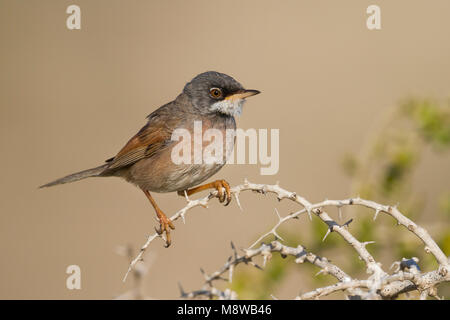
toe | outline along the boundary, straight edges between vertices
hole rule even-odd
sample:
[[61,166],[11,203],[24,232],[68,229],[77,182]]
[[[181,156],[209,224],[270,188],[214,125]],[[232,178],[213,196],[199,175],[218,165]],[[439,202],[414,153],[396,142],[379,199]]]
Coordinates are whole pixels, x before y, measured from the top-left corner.
[[231,201],[232,197],[231,199],[231,193],[230,195],[227,191],[226,204],[225,202],[224,206],[228,206]]
[[171,244],[170,233],[167,233],[166,236],[166,241],[165,248],[168,248]]
[[216,185],[216,189],[218,193],[217,196],[219,200],[220,203],[221,201],[221,203],[225,201],[225,194],[224,194],[222,185],[219,180]]
[[165,247],[167,248],[171,245],[171,241],[170,230],[169,228],[170,224],[166,222],[165,222],[163,226],[166,237],[166,243]]
[[231,192],[229,184],[224,180],[223,179],[222,183],[225,190],[226,196],[226,203],[223,205],[227,206],[230,203],[232,198],[231,196]]

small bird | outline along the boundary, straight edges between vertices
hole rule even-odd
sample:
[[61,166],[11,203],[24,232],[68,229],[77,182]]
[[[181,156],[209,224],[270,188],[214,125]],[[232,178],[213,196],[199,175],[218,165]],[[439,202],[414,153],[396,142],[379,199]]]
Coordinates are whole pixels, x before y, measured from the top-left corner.
[[[162,106],[147,116],[148,121],[145,126],[140,129],[113,158],[106,160],[104,164],[97,167],[71,174],[39,187],[42,188],[72,182],[91,177],[108,177],[113,176],[120,177],[140,188],[153,206],[160,224],[156,231],[161,235],[165,232],[167,248],[171,244],[170,229],[175,229],[172,222],[157,205],[150,192],[164,193],[173,192],[187,196],[206,189],[216,189],[219,201],[228,205],[231,200],[230,185],[224,180],[217,180],[213,182],[197,186],[219,171],[227,160],[210,163],[194,161],[190,163],[174,163],[172,156],[172,149],[177,145],[177,141],[172,138],[172,133],[178,129],[183,129],[190,133],[192,138],[187,143],[194,145],[194,133],[195,123],[201,123],[202,130],[215,129],[222,133],[226,138],[226,130],[236,130],[235,116],[240,115],[246,98],[261,93],[257,90],[247,90],[233,78],[225,74],[213,71],[208,71],[198,75],[186,84],[182,92],[172,101]],[[195,146],[190,149],[192,156],[195,151]],[[234,147],[234,139],[230,146]],[[202,140],[202,146],[207,144]]]

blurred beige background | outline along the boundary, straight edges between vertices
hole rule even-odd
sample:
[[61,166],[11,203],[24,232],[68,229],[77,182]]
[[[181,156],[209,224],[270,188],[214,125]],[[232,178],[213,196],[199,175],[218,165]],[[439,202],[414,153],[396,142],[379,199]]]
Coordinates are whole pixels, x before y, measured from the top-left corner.
[[[376,128],[385,113],[400,100],[410,95],[429,96],[444,100],[450,96],[450,77],[450,2],[446,0],[424,1],[348,1],[120,1],[116,0],[30,1],[0,0],[0,140],[2,173],[0,189],[0,298],[108,299],[127,290],[132,283],[121,283],[129,262],[115,253],[116,246],[127,244],[139,247],[156,224],[153,210],[144,195],[134,187],[116,178],[92,179],[40,191],[38,186],[60,176],[97,165],[115,154],[145,122],[145,116],[177,95],[187,81],[200,72],[214,70],[232,75],[247,87],[261,90],[262,94],[248,101],[238,122],[240,128],[280,128],[280,170],[276,176],[259,176],[259,165],[229,165],[214,178],[225,178],[232,184],[239,184],[246,177],[252,182],[273,183],[279,180],[281,185],[313,201],[349,197],[350,181],[340,168],[340,159],[345,152],[359,152],[372,130]],[[225,208],[213,200],[208,210],[198,208],[187,216],[186,226],[177,221],[171,249],[164,249],[160,240],[150,247],[156,257],[145,283],[145,292],[153,298],[178,298],[177,282],[181,282],[186,290],[199,289],[203,280],[198,268],[212,271],[218,269],[228,257],[230,239],[239,247],[246,247],[275,221],[274,206],[284,215],[296,207],[248,193],[242,195],[243,215],[234,203]],[[430,154],[424,156],[415,180],[419,190],[431,194],[437,188],[450,185],[449,155],[437,158]],[[72,264],[80,265],[82,272],[82,290],[67,291],[65,268]],[[381,5],[382,31],[369,31],[366,27],[366,7],[371,4]],[[81,31],[66,29],[66,7],[71,4],[80,5],[82,13]],[[173,194],[155,195],[160,205],[169,215],[185,205],[185,200]],[[280,299],[297,295],[301,280],[281,293]],[[308,228],[309,220],[302,218],[298,228]]]

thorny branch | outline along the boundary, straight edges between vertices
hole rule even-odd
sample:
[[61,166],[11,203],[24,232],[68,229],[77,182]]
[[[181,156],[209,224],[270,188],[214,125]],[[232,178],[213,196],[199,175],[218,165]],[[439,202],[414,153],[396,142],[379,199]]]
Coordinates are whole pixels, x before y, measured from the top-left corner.
[[[415,290],[421,291],[421,299],[431,296],[438,299],[436,286],[441,283],[450,281],[450,266],[449,259],[439,247],[427,231],[406,217],[394,206],[387,206],[357,197],[343,200],[327,200],[313,204],[294,192],[287,191],[278,185],[254,184],[245,180],[244,184],[233,187],[231,191],[235,198],[238,205],[242,210],[239,199],[240,192],[251,191],[263,194],[272,193],[276,195],[278,200],[288,199],[300,205],[302,209],[283,217],[276,211],[279,220],[270,230],[262,235],[247,249],[243,249],[244,255],[239,255],[232,243],[233,254],[219,270],[209,275],[202,271],[205,279],[203,289],[187,293],[180,286],[181,298],[187,298],[206,297],[224,299],[237,299],[237,294],[229,289],[222,291],[213,286],[213,281],[226,279],[222,276],[228,272],[228,279],[231,283],[234,269],[239,264],[248,264],[262,268],[251,260],[257,256],[262,256],[264,266],[274,253],[294,256],[296,263],[310,262],[320,268],[319,273],[329,274],[339,280],[336,284],[311,291],[300,295],[296,299],[315,299],[339,291],[347,292],[349,298],[355,297],[365,299],[384,299],[395,298],[400,294]],[[374,241],[360,242],[349,232],[348,227],[352,219],[341,225],[334,221],[323,209],[327,207],[338,207],[339,213],[344,206],[363,206],[374,210],[374,221],[380,213],[386,214],[397,220],[398,224],[404,226],[424,243],[426,252],[432,254],[439,265],[438,269],[427,273],[421,273],[417,265],[418,259],[404,259],[400,262],[396,262],[397,268],[393,274],[388,274],[369,252],[365,247]],[[324,241],[330,232],[335,232],[351,245],[365,263],[367,273],[371,275],[365,280],[354,279],[323,257],[319,257],[311,252],[307,252],[303,246],[299,245],[295,248],[286,246],[277,240],[267,244],[261,244],[259,248],[253,248],[268,236],[272,235],[283,241],[282,237],[278,234],[277,229],[288,220],[295,219],[300,215],[306,213],[311,218],[313,214],[319,218],[328,226],[328,230],[323,239]],[[202,198],[195,200],[191,200],[186,196],[187,205],[172,216],[170,220],[175,221],[181,217],[183,221],[189,210],[197,206],[207,207],[208,202],[217,195],[217,190]],[[149,236],[136,257],[131,263],[124,279],[139,261],[143,260],[143,256],[148,247],[156,239],[165,237],[156,233]]]
[[[153,299],[144,293],[144,288],[143,286],[144,282],[144,278],[147,274],[156,256],[152,255],[145,260],[135,265],[135,267],[130,271],[133,277],[133,281],[132,288],[124,293],[119,295],[114,298],[116,300],[148,300]],[[131,245],[125,246],[119,246],[116,248],[116,252],[118,255],[126,257],[130,262],[133,257],[133,249]]]

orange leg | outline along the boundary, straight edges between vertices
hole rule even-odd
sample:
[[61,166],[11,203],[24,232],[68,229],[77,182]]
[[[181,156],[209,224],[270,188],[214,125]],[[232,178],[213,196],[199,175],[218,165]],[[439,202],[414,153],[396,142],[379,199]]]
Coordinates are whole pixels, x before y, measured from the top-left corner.
[[[210,189],[216,189],[218,192],[217,196],[219,200],[222,204],[226,199],[225,207],[226,206],[231,202],[231,193],[229,184],[224,180],[216,180],[216,181],[199,186],[188,190],[178,191],[178,195],[183,196],[185,195],[185,191],[187,191],[186,192],[188,196],[195,193],[205,190]],[[225,192],[222,191],[225,190]]]
[[148,190],[143,190],[144,193],[147,197],[154,208],[160,223],[160,228],[156,230],[158,234],[162,234],[164,231],[166,234],[166,248],[170,246],[171,242],[170,233],[170,231],[169,226],[171,229],[175,229],[175,228],[173,224],[161,210],[158,206]]

